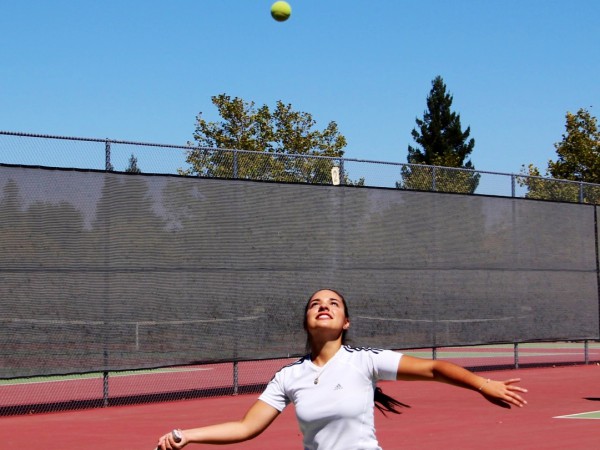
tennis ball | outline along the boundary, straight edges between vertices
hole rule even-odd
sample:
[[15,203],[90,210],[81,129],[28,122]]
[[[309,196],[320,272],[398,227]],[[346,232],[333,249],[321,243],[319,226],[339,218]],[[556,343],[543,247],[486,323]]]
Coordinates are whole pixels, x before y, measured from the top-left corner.
[[271,14],[274,19],[279,22],[285,21],[290,17],[291,13],[291,6],[287,2],[283,1],[277,1],[271,5]]

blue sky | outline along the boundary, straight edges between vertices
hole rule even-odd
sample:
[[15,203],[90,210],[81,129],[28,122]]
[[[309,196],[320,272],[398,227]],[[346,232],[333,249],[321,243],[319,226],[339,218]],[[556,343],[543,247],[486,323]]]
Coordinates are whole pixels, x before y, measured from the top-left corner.
[[[312,113],[320,129],[333,119],[348,141],[345,157],[405,163],[416,117],[422,117],[433,78],[441,75],[454,98],[453,109],[461,115],[463,128],[469,126],[476,143],[471,159],[476,169],[517,174],[523,164],[533,163],[545,171],[548,159],[557,159],[553,144],[561,140],[566,112],[585,107],[598,118],[600,106],[600,0],[536,0],[291,0],[292,16],[286,23],[274,22],[269,13],[272,0],[156,0],[5,1],[0,19],[3,38],[0,47],[0,130],[46,134],[127,140],[182,145],[192,138],[196,115],[201,111],[207,120],[219,120],[210,98],[221,93],[273,107],[278,99],[293,105],[294,109]],[[7,160],[0,151],[0,163]]]

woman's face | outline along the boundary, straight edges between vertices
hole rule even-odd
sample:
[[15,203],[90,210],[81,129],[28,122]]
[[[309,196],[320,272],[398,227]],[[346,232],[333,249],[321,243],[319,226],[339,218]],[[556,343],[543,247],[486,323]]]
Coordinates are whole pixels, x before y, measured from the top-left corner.
[[339,333],[349,328],[350,323],[346,313],[346,307],[344,301],[339,294],[334,291],[328,290],[322,290],[315,293],[310,299],[307,305],[305,323],[307,331],[312,334],[320,330],[327,331],[333,331]]

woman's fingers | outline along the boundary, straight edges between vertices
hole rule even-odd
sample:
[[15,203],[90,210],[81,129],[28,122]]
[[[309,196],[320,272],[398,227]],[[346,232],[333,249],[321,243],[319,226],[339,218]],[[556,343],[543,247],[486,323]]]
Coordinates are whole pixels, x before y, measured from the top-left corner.
[[508,401],[515,405],[516,406],[521,407],[527,404],[527,401],[518,394],[514,393],[515,392],[511,392],[507,394]]
[[526,393],[527,389],[514,385],[521,381],[518,377],[513,379],[505,380],[503,383],[505,387],[506,391],[506,396],[508,401],[516,406],[521,407],[527,404],[527,402],[518,392]]
[[168,434],[167,434],[160,437],[157,444],[156,450],[166,450],[167,448],[165,443],[168,436]]
[[[512,405],[519,407],[525,406],[528,402],[519,393],[526,393],[527,389],[521,387],[516,385],[521,380],[518,378],[514,378],[503,381],[493,381],[491,380],[485,383],[480,390],[483,394],[489,398],[497,399],[492,402],[506,407]],[[505,405],[501,405],[502,401]]]

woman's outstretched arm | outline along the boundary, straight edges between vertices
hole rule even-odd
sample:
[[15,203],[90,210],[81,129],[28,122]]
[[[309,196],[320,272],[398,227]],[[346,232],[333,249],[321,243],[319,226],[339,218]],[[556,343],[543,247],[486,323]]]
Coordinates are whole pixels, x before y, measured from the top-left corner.
[[180,449],[190,443],[205,444],[229,444],[244,441],[256,437],[268,427],[275,419],[279,415],[279,411],[261,400],[257,400],[249,409],[245,415],[241,420],[229,422],[197,428],[184,430],[180,430],[182,437],[181,442],[175,442],[174,438],[171,432],[160,437],[158,444],[157,449],[162,450],[171,450]]
[[528,391],[514,384],[521,380],[517,378],[501,381],[497,381],[482,377],[458,365],[444,361],[419,358],[403,355],[400,361],[397,374],[397,380],[413,381],[417,380],[424,381],[430,380],[442,382],[456,386],[477,391],[493,403],[505,407],[516,406],[521,407],[528,404],[520,394]]

